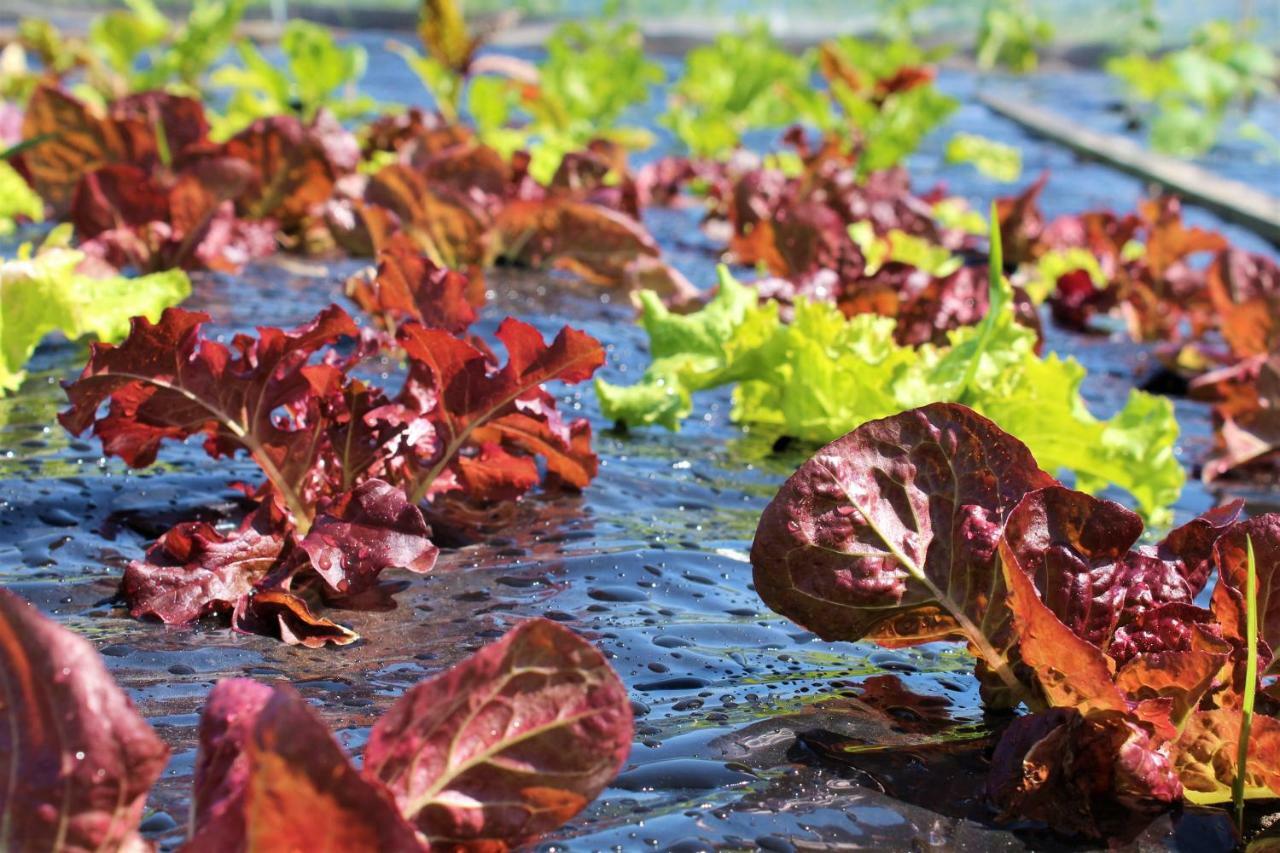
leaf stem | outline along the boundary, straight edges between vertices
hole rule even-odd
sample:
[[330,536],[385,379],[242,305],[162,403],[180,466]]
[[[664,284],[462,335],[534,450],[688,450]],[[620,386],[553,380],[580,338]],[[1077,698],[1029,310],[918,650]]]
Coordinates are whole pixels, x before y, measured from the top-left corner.
[[1251,537],[1246,535],[1247,562],[1246,595],[1246,669],[1235,777],[1232,788],[1232,797],[1238,830],[1243,834],[1244,828],[1244,805],[1249,743],[1253,713],[1256,697],[1258,632],[1257,619],[1257,577],[1255,557]]

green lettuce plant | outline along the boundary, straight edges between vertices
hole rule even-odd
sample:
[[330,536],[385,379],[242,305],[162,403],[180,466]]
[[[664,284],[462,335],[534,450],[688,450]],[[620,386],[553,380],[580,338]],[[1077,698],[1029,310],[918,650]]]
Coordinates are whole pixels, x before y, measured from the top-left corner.
[[944,153],[945,162],[953,164],[970,164],[980,173],[987,177],[1006,183],[1019,180],[1022,169],[1021,151],[1016,147],[1004,144],[980,135],[965,133],[956,133],[949,140]]
[[128,333],[130,318],[142,314],[155,321],[166,307],[178,304],[190,294],[190,283],[186,273],[176,269],[134,278],[119,276],[96,278],[77,271],[86,255],[68,247],[71,226],[65,225],[55,229],[37,251],[25,243],[15,259],[0,262],[0,394],[16,390],[25,377],[24,366],[46,334],[57,331],[71,339],[93,336],[100,340],[118,341]]
[[[1079,393],[1086,371],[1075,359],[1036,355],[1036,333],[1014,321],[1012,289],[1000,274],[990,277],[991,310],[980,324],[951,332],[948,346],[901,347],[894,339],[895,319],[866,314],[847,318],[834,305],[797,299],[792,320],[784,323],[776,301],[759,302],[755,290],[740,284],[722,266],[717,294],[702,310],[688,315],[671,314],[653,293],[642,294],[642,322],[649,337],[653,361],[637,384],[623,387],[597,380],[596,389],[605,417],[631,425],[659,424],[674,431],[691,412],[694,392],[734,384],[732,419],[770,437],[786,436],[812,443],[827,443],[863,423],[933,402],[960,402],[981,413],[1027,444],[1046,471],[1073,472],[1077,488],[1093,492],[1113,486],[1129,493],[1149,519],[1165,522],[1186,478],[1173,450],[1179,432],[1170,401],[1133,390],[1124,408],[1109,420],[1092,415]],[[997,233],[991,269],[1000,270]]]
[[1280,70],[1280,62],[1271,50],[1251,37],[1247,26],[1235,27],[1225,21],[1211,21],[1196,32],[1189,47],[1156,57],[1137,51],[1109,60],[1106,70],[1120,81],[1133,108],[1149,121],[1150,143],[1156,150],[1179,156],[1198,156],[1215,146],[1225,121],[1233,108],[1247,114],[1256,100],[1276,93],[1275,79]]
[[820,125],[830,124],[829,107],[825,95],[810,84],[815,62],[810,52],[800,56],[789,53],[773,38],[763,23],[756,23],[741,33],[721,33],[711,44],[696,48],[687,55],[683,74],[672,88],[669,106],[661,120],[696,157],[721,157],[737,147],[746,131],[777,127],[807,120]]
[[981,14],[977,36],[976,57],[979,67],[985,70],[1001,67],[1017,73],[1027,73],[1035,70],[1039,61],[1038,53],[1053,37],[1053,26],[1048,20],[1035,14],[1027,0],[988,0]]
[[231,90],[226,113],[215,123],[212,136],[226,139],[258,118],[295,113],[309,122],[322,107],[340,119],[357,118],[370,113],[377,105],[372,98],[357,93],[354,88],[364,73],[367,63],[367,52],[358,45],[342,46],[337,43],[328,28],[302,20],[293,20],[286,25],[280,43],[285,62],[283,68],[274,65],[247,39],[236,44],[242,66],[223,66],[212,72],[211,83]]
[[123,81],[123,91],[103,93],[116,95],[159,88],[174,88],[186,94],[199,94],[203,76],[230,47],[248,0],[195,0],[186,19],[176,26],[151,0],[124,0],[125,9],[112,10],[96,17],[89,32],[88,43],[94,54]]

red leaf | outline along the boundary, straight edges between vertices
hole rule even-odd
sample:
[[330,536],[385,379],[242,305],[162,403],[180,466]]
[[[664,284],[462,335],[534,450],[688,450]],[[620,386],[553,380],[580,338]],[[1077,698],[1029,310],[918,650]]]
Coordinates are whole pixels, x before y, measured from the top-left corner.
[[[1098,711],[1129,712],[1129,704],[1114,683],[1107,659],[1096,645],[1081,637],[1061,621],[1041,597],[1032,578],[1034,567],[1022,565],[1016,555],[1017,543],[1008,538],[1021,509],[1027,505],[1024,501],[1010,518],[1005,538],[1000,543],[1004,580],[1008,590],[1007,604],[1012,615],[1021,660],[1035,672],[1041,689],[1050,706],[1074,709],[1087,716]],[[1028,497],[1035,497],[1043,493],[1037,492]]]
[[224,535],[205,522],[186,522],[173,527],[149,548],[144,561],[132,561],[125,570],[122,591],[134,617],[154,616],[170,624],[186,623],[213,612],[226,613],[264,577],[284,552],[286,543],[281,519],[267,507],[250,514],[234,534]]
[[1169,759],[1141,726],[1117,712],[1101,712],[1088,717],[1072,709],[1053,709],[1045,713],[1019,718],[1007,729],[996,748],[987,793],[1002,811],[1002,817],[1041,820],[1060,832],[1096,838],[1118,833],[1137,815],[1164,810],[1182,799],[1183,789]]
[[[765,603],[827,640],[856,640],[897,621],[944,613],[952,623],[950,636],[969,640],[1014,692],[1023,689],[1004,659],[1009,643],[1004,631],[1004,589],[996,549],[1005,520],[1023,493],[1056,483],[1038,467],[1026,447],[984,418],[959,404],[934,404],[864,425],[820,450],[786,482],[761,516],[751,551],[755,585]],[[928,639],[940,639],[939,627],[931,622]]]
[[431,532],[419,509],[407,500],[403,491],[380,480],[369,480],[324,508],[299,545],[310,558],[312,567],[337,593],[352,596],[372,586],[385,568],[401,567],[423,574],[434,566],[439,551],[429,540]]
[[[509,317],[496,332],[508,352],[508,364],[499,370],[490,371],[487,353],[443,331],[411,323],[401,327],[397,337],[410,360],[410,375],[400,399],[404,406],[430,418],[442,448],[434,459],[414,460],[417,469],[411,494],[415,501],[426,495],[438,477],[453,464],[464,447],[481,443],[475,432],[478,428],[489,428],[484,438],[504,441],[508,450],[542,453],[539,443],[516,433],[522,426],[528,434],[530,424],[523,421],[496,422],[518,413],[548,426],[535,434],[542,442],[555,438],[555,429],[564,430],[554,414],[554,401],[540,386],[554,380],[575,383],[589,378],[604,361],[604,351],[594,338],[566,326],[548,346],[534,327]],[[571,427],[559,437],[561,454],[575,452],[574,430],[583,436],[583,427]],[[568,467],[556,458],[551,469],[566,472]]]
[[111,849],[135,849],[143,845],[136,831],[148,791],[166,765],[170,750],[141,718],[108,673],[96,651],[87,641],[39,614],[31,605],[5,590],[0,590],[0,698],[0,766],[6,766],[7,783],[0,786],[0,850],[55,850],[75,853]]
[[289,645],[300,645],[315,649],[330,643],[337,646],[349,645],[359,639],[359,635],[344,626],[314,614],[307,602],[295,593],[283,589],[265,588],[239,598],[232,615],[232,627],[237,631],[274,637]]
[[387,785],[403,812],[432,844],[478,846],[500,849],[528,842],[564,823],[594,798],[615,775],[628,755],[632,739],[632,715],[625,688],[599,652],[566,628],[543,618],[527,621],[446,672],[409,690],[374,726],[365,753],[365,776]]
[[1221,624],[1226,637],[1240,641],[1245,637],[1245,603],[1244,588],[1247,581],[1246,539],[1251,539],[1255,555],[1257,587],[1257,617],[1260,663],[1258,672],[1262,675],[1280,673],[1280,657],[1275,654],[1280,648],[1280,514],[1269,513],[1234,525],[1216,541],[1215,554],[1219,577],[1212,599],[1213,614]]
[[257,120],[226,143],[225,152],[227,156],[244,161],[253,168],[252,176],[237,200],[237,207],[242,216],[253,219],[273,218],[286,230],[297,228],[319,205],[330,198],[339,170],[332,162],[321,137],[292,116],[277,116]]
[[1143,530],[1141,518],[1118,504],[1056,485],[1026,495],[1009,517],[1002,542],[1002,554],[1035,579],[1048,609],[1085,643],[1098,648],[1104,647],[1117,627],[1126,591],[1127,574],[1123,561]]
[[82,102],[57,88],[43,84],[35,90],[27,104],[22,129],[23,140],[43,139],[21,153],[21,164],[34,189],[52,208],[55,216],[62,217],[69,211],[76,186],[83,176],[108,163],[142,161],[155,150],[153,131],[140,120],[113,121],[97,115]]
[[200,746],[195,770],[194,835],[183,850],[195,853],[199,851],[318,850],[421,851],[423,847],[384,789],[362,778],[312,708],[289,685],[270,687],[242,679],[220,680],[210,695],[200,720]]
[[[476,310],[470,299],[472,289],[465,275],[438,266],[411,246],[404,237],[398,235],[378,252],[378,265],[375,276],[357,275],[346,281],[346,292],[364,312],[373,318],[383,329],[393,332],[402,323],[412,320],[429,327],[441,328],[454,333],[464,333],[476,319]],[[478,296],[483,301],[483,291]]]
[[[310,387],[304,368],[315,350],[357,331],[349,315],[332,305],[310,323],[290,332],[260,327],[258,339],[237,334],[230,348],[218,342],[200,339],[200,328],[208,315],[168,308],[157,325],[135,317],[130,335],[122,345],[96,344],[81,377],[65,387],[72,407],[59,415],[60,422],[76,436],[92,425],[108,454],[118,456],[134,468],[152,464],[162,441],[204,434],[206,451],[214,458],[245,450],[263,470],[276,493],[302,525],[310,521],[310,502],[303,491],[304,479],[313,466],[317,450],[316,427],[305,418],[279,421],[276,410],[288,411],[307,400]],[[107,415],[98,419],[97,410],[105,401],[111,401]]]

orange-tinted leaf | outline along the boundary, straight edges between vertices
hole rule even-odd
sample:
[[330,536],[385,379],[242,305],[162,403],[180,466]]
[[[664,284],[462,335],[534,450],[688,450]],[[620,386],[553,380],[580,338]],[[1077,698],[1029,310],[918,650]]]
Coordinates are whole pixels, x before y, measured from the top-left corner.
[[464,332],[476,320],[476,310],[469,297],[474,292],[464,274],[436,266],[429,258],[419,253],[405,238],[397,236],[378,253],[378,266],[374,275],[360,274],[349,279],[346,284],[346,293],[385,330],[393,332],[402,323],[409,320],[456,333]]
[[374,725],[365,753],[365,776],[388,786],[404,814],[434,846],[503,849],[531,841],[574,816],[610,782],[625,760],[632,741],[632,714],[625,688],[599,651],[566,628],[546,619],[534,619],[523,623],[453,668],[411,689]]
[[1128,712],[1129,704],[1113,682],[1108,660],[1098,647],[1083,639],[1061,622],[1042,600],[1027,569],[1020,564],[1013,548],[1007,539],[1000,543],[1004,579],[1008,592],[1008,606],[1013,619],[1021,660],[1034,671],[1043,694],[1051,706],[1076,709],[1085,716],[1097,711]]
[[200,719],[200,745],[195,769],[194,834],[184,850],[190,853],[237,851],[387,851],[391,853],[414,853],[423,849],[411,827],[402,819],[388,793],[359,774],[313,709],[288,685],[271,687],[244,679],[220,680],[210,695]]
[[[1191,715],[1174,749],[1174,759],[1189,800],[1200,803],[1227,802],[1231,800],[1231,787],[1236,774],[1241,715],[1239,708],[1200,711]],[[1254,714],[1249,741],[1249,758],[1246,770],[1246,796],[1280,797],[1280,721],[1268,716]]]

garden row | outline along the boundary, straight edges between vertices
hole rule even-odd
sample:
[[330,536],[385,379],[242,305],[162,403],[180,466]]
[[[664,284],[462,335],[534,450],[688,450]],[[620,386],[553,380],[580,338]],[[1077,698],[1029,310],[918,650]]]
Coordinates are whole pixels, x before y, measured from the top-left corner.
[[[358,640],[325,609],[375,606],[385,569],[432,570],[437,554],[428,520],[442,501],[502,503],[534,489],[584,489],[598,472],[589,423],[562,414],[546,384],[586,382],[605,361],[602,343],[567,326],[550,341],[516,317],[496,329],[505,359],[471,329],[485,300],[484,273],[496,264],[556,270],[637,295],[653,361],[634,386],[595,385],[603,414],[620,425],[679,427],[701,389],[734,385],[732,419],[777,440],[825,446],[787,482],[762,517],[750,558],[763,602],[821,636],[897,647],[944,640],[967,642],[988,705],[1029,710],[1002,733],[987,787],[1001,813],[1096,838],[1177,803],[1280,795],[1280,725],[1274,676],[1280,668],[1280,521],[1224,506],[1139,547],[1144,522],[1164,529],[1185,479],[1170,400],[1138,391],[1108,420],[1088,411],[1078,362],[1042,353],[1041,305],[1057,325],[1087,334],[1105,317],[1136,342],[1159,342],[1169,370],[1214,404],[1219,435],[1202,477],[1271,475],[1280,456],[1280,266],[1183,221],[1175,198],[1045,220],[1037,204],[1044,178],[982,215],[959,199],[914,189],[902,161],[955,105],[937,90],[927,55],[907,42],[830,41],[816,54],[823,84],[758,30],[692,52],[668,121],[691,155],[629,166],[644,133],[619,123],[654,78],[634,28],[566,25],[539,66],[486,50],[451,3],[424,4],[423,54],[401,49],[433,93],[437,111],[396,109],[356,122],[375,107],[343,87],[358,75],[359,56],[306,24],[286,32],[284,72],[243,46],[240,65],[213,72],[233,93],[217,115],[196,94],[230,37],[239,7],[201,4],[178,32],[146,25],[148,6],[104,18],[84,43],[31,23],[24,34],[41,67],[5,78],[14,121],[1,122],[15,224],[44,218],[60,224],[2,268],[0,385],[17,388],[24,364],[48,331],[99,338],[59,420],[132,468],[152,465],[166,444],[198,437],[212,459],[251,458],[262,478],[242,487],[253,508],[235,529],[181,521],[126,567],[119,594],[134,615],[178,624],[216,616],[237,629],[315,648]],[[633,733],[625,689],[599,653],[562,627],[534,620],[406,694],[376,725],[358,771],[294,692],[236,680],[217,685],[202,714],[190,848],[260,847],[337,834],[353,849],[524,843],[559,826],[594,798],[620,768]],[[5,593],[0,596],[0,712],[20,734],[0,746],[21,783],[0,790],[0,846],[129,850],[145,798],[168,754],[83,642]],[[294,330],[264,327],[226,342],[203,332],[208,316],[174,306],[191,291],[186,271],[227,271],[281,252],[373,258],[375,267],[345,282],[351,312],[334,304]],[[642,221],[645,209],[695,204],[728,262],[759,273],[743,284],[725,267],[706,294],[673,268]],[[948,147],[988,171],[1006,169],[1010,153],[972,136]],[[740,148],[745,132],[793,123],[778,151],[760,158]],[[1140,514],[1093,494],[1123,492]]]

